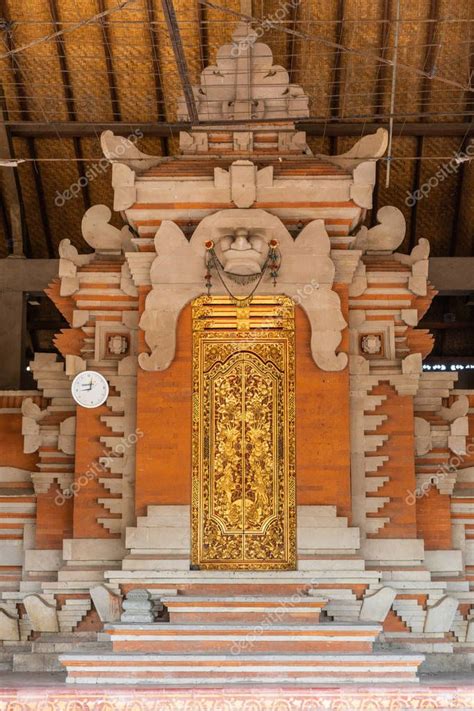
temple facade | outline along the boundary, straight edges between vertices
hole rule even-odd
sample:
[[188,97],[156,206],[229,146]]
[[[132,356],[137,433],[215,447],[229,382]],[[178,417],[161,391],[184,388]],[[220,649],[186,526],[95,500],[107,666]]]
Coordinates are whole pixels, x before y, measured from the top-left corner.
[[[39,352],[30,364],[37,390],[0,392],[0,634],[2,662],[15,670],[67,670],[69,682],[187,683],[275,681],[416,681],[420,671],[469,670],[474,659],[474,392],[455,389],[455,373],[422,371],[433,344],[430,332],[416,327],[436,294],[428,281],[429,235],[423,235],[409,255],[397,251],[405,236],[405,219],[397,207],[379,207],[375,226],[365,226],[376,179],[376,163],[387,150],[387,132],[382,127],[342,155],[313,155],[292,119],[307,112],[308,99],[243,23],[193,90],[202,125],[180,135],[180,156],[164,159],[142,153],[132,141],[104,132],[100,144],[112,165],[113,209],[124,220],[122,230],[111,224],[112,212],[106,205],[91,206],[82,219],[82,234],[92,251],[81,255],[66,237],[61,243],[59,274],[46,292],[70,325],[54,339],[60,357]],[[98,407],[78,405],[70,386],[83,372],[100,373],[108,382],[108,398]],[[178,115],[188,119],[184,97]]]

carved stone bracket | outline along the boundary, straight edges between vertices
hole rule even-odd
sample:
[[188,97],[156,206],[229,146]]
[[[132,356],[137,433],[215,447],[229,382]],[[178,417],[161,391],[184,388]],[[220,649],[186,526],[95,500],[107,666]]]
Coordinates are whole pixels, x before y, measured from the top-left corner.
[[[211,238],[215,243],[239,227],[244,228],[268,241],[273,238],[278,241],[282,259],[277,288],[279,293],[289,296],[304,309],[310,321],[312,330],[311,348],[315,363],[323,370],[336,371],[344,369],[348,361],[346,353],[335,353],[342,339],[341,332],[347,325],[342,315],[339,296],[332,289],[336,269],[330,257],[330,242],[322,220],[316,220],[308,224],[294,241],[280,219],[262,210],[222,210],[203,219],[188,242],[180,228],[172,222],[164,220],[155,237],[156,257],[150,269],[151,291],[148,295],[140,326],[145,332],[145,339],[152,353],[141,353],[138,364],[145,370],[163,370],[170,366],[175,354],[177,319],[183,307],[190,301],[203,293],[206,249],[205,242]],[[266,274],[255,293],[263,293],[274,290]],[[235,296],[245,296],[245,287],[233,285]],[[213,288],[214,294],[226,294],[221,284]]]
[[82,219],[81,227],[84,240],[95,250],[100,253],[118,254],[123,251],[126,252],[135,250],[132,240],[133,236],[127,224],[120,230],[109,223],[112,215],[110,208],[105,205],[99,204],[93,206],[86,211]]
[[411,292],[417,295],[425,296],[427,294],[428,274],[429,263],[428,259],[430,251],[430,244],[427,239],[421,238],[416,246],[414,247],[409,255],[397,253],[394,254],[395,259],[400,262],[411,267],[411,275],[408,282],[408,287]]
[[369,229],[363,226],[357,234],[351,248],[360,250],[371,253],[391,254],[394,250],[398,248],[403,241],[406,231],[406,223],[402,212],[397,208],[393,206],[384,206],[377,211],[377,220],[379,224]]

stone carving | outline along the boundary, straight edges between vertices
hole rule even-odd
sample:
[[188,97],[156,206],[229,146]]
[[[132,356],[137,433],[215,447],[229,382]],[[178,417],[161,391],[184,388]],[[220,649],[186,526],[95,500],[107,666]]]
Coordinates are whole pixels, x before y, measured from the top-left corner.
[[216,246],[215,253],[222,267],[229,275],[250,276],[255,276],[260,275],[269,250],[268,245],[262,236],[258,234],[252,235],[247,228],[236,228],[234,235],[230,234],[225,236],[220,239]]
[[428,240],[421,238],[416,246],[414,247],[409,255],[398,253],[393,255],[396,260],[411,267],[412,272],[408,282],[408,287],[412,293],[423,296],[427,294],[428,266],[428,259],[430,251],[430,245]]
[[20,639],[19,622],[18,618],[10,614],[4,609],[0,608],[0,641],[17,641]]
[[100,140],[103,153],[106,158],[113,163],[123,163],[137,173],[143,172],[159,164],[163,159],[159,157],[149,155],[142,152],[136,147],[130,138],[126,138],[122,136],[116,136],[110,129],[102,132]]
[[57,611],[55,607],[47,602],[38,595],[29,595],[24,598],[23,603],[34,631],[43,632],[58,632],[59,628]]
[[141,589],[133,589],[127,593],[125,601],[123,603],[123,609],[124,611],[121,616],[121,622],[144,623],[144,624],[154,622],[154,616],[152,611],[153,607],[153,603],[147,590]]
[[122,251],[133,251],[134,249],[131,242],[132,234],[127,224],[120,230],[109,223],[112,215],[111,210],[105,205],[98,204],[93,206],[86,211],[82,219],[81,227],[84,240],[95,250],[99,252],[118,253]]
[[403,241],[406,231],[406,223],[402,212],[397,208],[393,206],[386,206],[379,209],[377,213],[377,220],[379,224],[369,229],[363,225],[359,231],[350,248],[359,249],[365,252],[385,252],[390,253],[397,249]]
[[382,340],[380,336],[376,334],[369,334],[361,338],[361,348],[363,352],[369,355],[376,355],[382,353]]
[[383,587],[374,593],[366,595],[363,600],[359,618],[362,621],[373,621],[383,623],[396,597],[396,591],[389,587]]
[[122,610],[122,600],[121,596],[113,593],[104,585],[98,585],[90,589],[91,597],[97,612],[102,622],[108,623],[112,623],[120,621]]
[[450,406],[446,407],[441,407],[439,411],[439,415],[445,420],[450,423],[452,423],[456,420],[460,418],[464,418],[467,414],[469,410],[469,398],[465,395],[463,395],[456,398],[456,399]]
[[430,423],[422,417],[414,417],[415,433],[415,452],[418,457],[428,453],[432,448],[433,445],[432,440]]
[[75,453],[75,443],[76,421],[76,417],[69,417],[61,422],[59,426],[58,447],[64,453],[72,455]]
[[398,261],[404,264],[412,266],[418,262],[428,259],[430,251],[430,244],[428,240],[424,238],[420,238],[417,245],[411,250],[410,254],[406,255],[406,254],[397,253],[394,255]]
[[24,439],[24,453],[32,453],[38,450],[43,440],[39,423],[48,412],[42,411],[39,406],[35,404],[31,398],[26,398],[22,403],[21,409],[22,413],[22,432]]
[[426,633],[441,633],[449,631],[453,623],[458,607],[459,601],[455,598],[445,595],[432,606],[428,607],[423,631]]
[[110,354],[115,356],[125,354],[128,350],[129,346],[127,337],[116,334],[109,337],[107,343],[107,349]]
[[[288,71],[280,65],[273,65],[273,57],[271,49],[265,44],[257,42],[257,33],[246,23],[239,23],[232,37],[233,42],[220,47],[217,53],[216,65],[206,67],[202,73],[200,86],[193,86],[193,92],[199,119],[209,121],[235,120],[304,117],[309,116],[308,99],[301,87],[290,83]],[[184,98],[181,97],[178,104],[178,120],[188,121],[189,117]]]
[[388,145],[388,132],[385,128],[380,128],[374,133],[363,137],[347,152],[339,155],[335,155],[318,154],[317,156],[342,168],[349,171],[355,169],[362,163],[370,160],[375,161],[384,155]]
[[77,268],[89,263],[94,256],[93,253],[82,255],[79,254],[77,249],[72,245],[69,239],[63,239],[59,245],[59,254],[60,258],[59,267],[59,276],[61,281],[60,296],[69,296],[75,293],[79,288],[79,280],[77,274]]
[[58,250],[60,259],[62,259],[72,263],[76,267],[88,264],[93,256],[92,254],[79,254],[77,248],[73,245],[69,239],[66,238],[60,241]]
[[[140,326],[145,332],[145,339],[152,353],[141,353],[138,364],[145,370],[165,370],[173,360],[175,352],[175,333],[178,316],[186,303],[203,293],[206,241],[211,239],[224,256],[234,242],[230,243],[227,236],[237,228],[255,236],[254,244],[260,249],[273,238],[278,242],[282,258],[276,290],[294,299],[306,312],[312,327],[311,350],[315,362],[322,370],[335,371],[345,369],[348,355],[336,352],[341,340],[341,332],[347,325],[342,315],[339,295],[332,290],[335,268],[330,256],[330,242],[322,220],[311,221],[294,241],[280,219],[259,209],[250,210],[222,210],[203,219],[189,242],[177,225],[169,221],[163,222],[155,237],[156,257],[150,270],[150,279],[153,287],[146,300],[145,310],[140,321]],[[246,266],[240,255],[231,258],[234,264],[239,260],[242,268],[257,269],[263,254],[257,251],[250,259],[250,249]],[[269,275],[264,275],[255,293],[263,293],[276,288],[269,282]],[[247,295],[249,286],[233,284],[235,296],[241,298]],[[220,283],[211,289],[213,294],[227,293]],[[245,235],[240,230],[239,240]],[[223,246],[217,245],[223,237]]]

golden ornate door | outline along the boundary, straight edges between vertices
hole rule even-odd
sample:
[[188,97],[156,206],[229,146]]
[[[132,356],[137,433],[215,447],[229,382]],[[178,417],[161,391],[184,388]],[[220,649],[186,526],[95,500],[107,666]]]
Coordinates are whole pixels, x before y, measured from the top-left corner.
[[193,303],[193,458],[192,567],[204,569],[293,569],[296,561],[295,515],[294,368],[294,307],[290,298],[283,297],[254,297],[250,306],[235,306],[228,297],[201,297]]

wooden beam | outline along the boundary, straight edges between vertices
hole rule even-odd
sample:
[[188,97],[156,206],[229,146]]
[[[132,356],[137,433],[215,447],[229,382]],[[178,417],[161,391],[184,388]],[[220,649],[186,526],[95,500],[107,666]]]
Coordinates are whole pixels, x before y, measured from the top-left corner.
[[189,117],[192,124],[197,126],[199,119],[186,59],[174,7],[172,0],[162,0],[162,4],[165,18],[182,86]]
[[[417,159],[415,163],[415,168],[412,186],[412,194],[417,194],[420,187],[421,179],[421,167],[422,163],[421,159],[423,152],[423,136],[417,136],[416,149]],[[416,244],[417,228],[418,200],[415,198],[411,211],[409,250],[411,251]]]
[[[112,122],[61,122],[7,121],[6,128],[11,136],[40,138],[63,137],[97,137],[102,131],[109,130],[121,135],[128,135],[135,129],[139,129],[146,136],[173,136],[182,131],[189,131],[192,125],[188,122],[157,123],[116,121]],[[297,130],[305,131],[310,136],[336,136],[359,137],[375,132],[379,127],[387,127],[387,122],[330,122],[309,120],[294,122]],[[474,125],[469,122],[419,123],[398,122],[394,124],[394,137],[405,136],[457,137],[474,136]],[[261,131],[267,127],[271,128],[272,121],[266,121],[263,125],[255,121],[251,121],[255,128],[261,126]],[[224,121],[219,124],[223,126],[241,125],[241,121]],[[200,122],[202,128],[207,122]]]
[[[2,172],[5,206],[2,199],[2,213],[5,217],[5,221],[8,227],[7,234],[7,247],[10,255],[16,257],[24,257],[23,244],[23,234],[22,203],[18,178],[16,167],[1,166],[0,169]],[[15,161],[10,140],[5,125],[5,119],[6,109],[3,103],[3,92],[0,95],[0,158],[7,160]]]
[[[430,5],[429,22],[427,23],[426,42],[426,52],[424,64],[424,68],[430,76],[435,72],[438,53],[435,42],[437,37],[438,27],[438,21],[440,13],[440,4],[439,0],[431,0]],[[425,75],[422,79],[420,98],[420,114],[428,113],[431,96],[432,81]]]
[[40,214],[47,247],[48,255],[51,259],[56,256],[51,233],[43,185],[40,166],[36,161],[37,157],[36,153],[35,140],[32,138],[28,138],[27,143],[30,157],[33,161],[33,176],[35,184],[36,192],[40,209]]
[[[381,56],[385,59],[387,52],[390,33],[390,28],[391,8],[392,4],[391,0],[383,0],[383,17],[380,26],[379,43]],[[384,89],[387,70],[387,65],[379,64],[377,68],[377,76],[375,84],[373,100],[373,109],[374,115],[382,115],[382,100],[384,93]]]
[[[115,121],[121,121],[121,113],[119,100],[112,55],[110,37],[107,20],[104,16],[99,20],[102,30],[102,41],[106,64],[109,88],[109,92],[111,100],[113,117]],[[105,0],[98,0],[99,13],[105,13],[107,9],[105,4]]]
[[[459,227],[465,175],[466,163],[462,163],[459,170],[456,189],[455,208],[452,233],[450,243],[450,250],[449,254],[452,258],[456,255],[459,241]],[[466,112],[471,114],[470,124],[473,126],[474,96],[472,92],[466,92],[465,101]],[[474,38],[470,43],[470,80],[471,86],[474,82]],[[462,142],[461,152],[465,151],[469,141],[467,133]]]
[[[334,58],[332,70],[332,83],[330,101],[330,114],[332,118],[337,118],[340,113],[341,83],[341,66],[342,52],[339,46],[334,53]],[[338,40],[338,44],[342,46],[344,24],[343,23],[345,7],[345,0],[337,0],[337,18]]]
[[[161,79],[161,69],[154,27],[155,23],[155,14],[153,0],[145,0],[145,9],[147,17],[147,25],[151,50],[155,92],[157,117],[159,122],[166,122],[166,116],[164,94]],[[162,154],[166,156],[169,155],[168,136],[161,136],[161,142]]]
[[[68,117],[70,121],[76,121],[77,117],[74,98],[66,52],[66,46],[62,35],[56,34],[55,39],[56,46],[61,73],[63,90],[67,109]],[[82,179],[80,183],[84,207],[85,211],[91,206],[91,202],[88,181],[86,178],[81,144],[79,137],[73,137],[73,143],[79,177]],[[49,6],[55,34],[59,32],[61,28],[56,0],[49,0]]]
[[[295,61],[297,37],[293,34],[287,34],[287,56],[286,67],[288,71],[290,83],[296,83],[296,63]],[[299,2],[296,2],[292,4],[289,21],[290,27],[293,30],[297,30]],[[198,2],[199,7],[203,7],[205,6]]]
[[199,45],[201,61],[201,70],[205,69],[210,64],[209,53],[209,40],[207,22],[207,11],[205,6],[197,1],[198,28],[199,34]]
[[[12,254],[18,256],[31,256],[31,244],[25,216],[21,185],[16,168],[10,170],[6,169],[7,178],[6,182],[7,186],[6,192],[10,203],[9,215],[10,219],[10,232],[12,248]],[[18,61],[15,55],[10,55],[10,69],[14,79],[15,91],[20,111],[22,121],[28,121],[30,117],[28,109],[26,94]],[[16,158],[12,138],[7,128],[8,120],[8,110],[3,87],[0,83],[0,122],[2,126],[2,144],[0,148],[3,156],[12,159]],[[15,47],[12,30],[13,26],[6,12],[6,7],[2,7],[2,26],[5,45],[8,52],[12,51]]]

